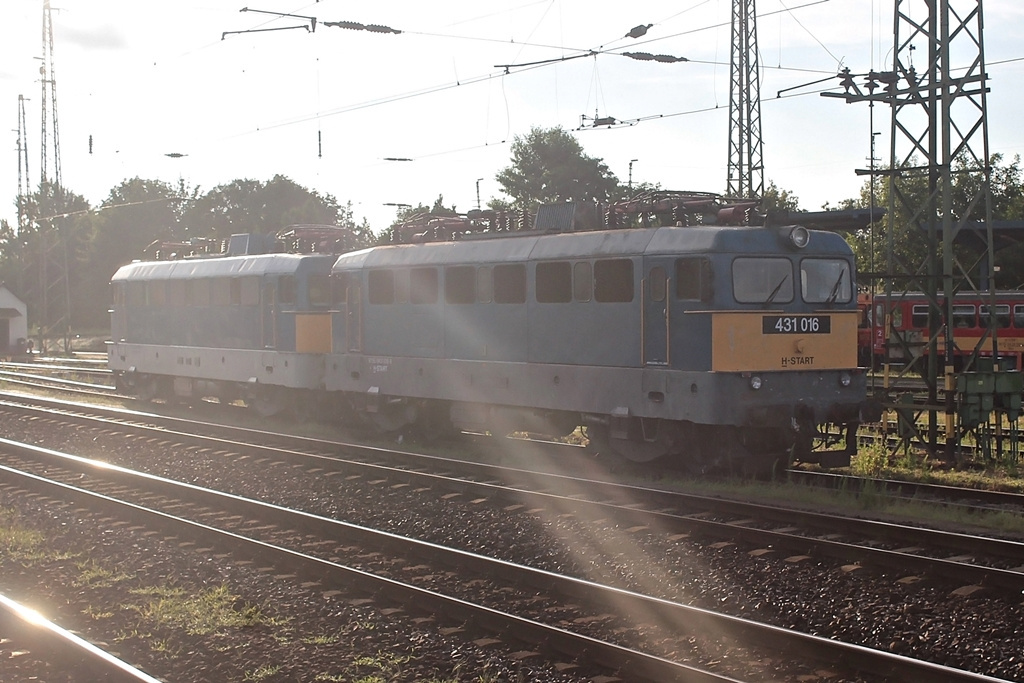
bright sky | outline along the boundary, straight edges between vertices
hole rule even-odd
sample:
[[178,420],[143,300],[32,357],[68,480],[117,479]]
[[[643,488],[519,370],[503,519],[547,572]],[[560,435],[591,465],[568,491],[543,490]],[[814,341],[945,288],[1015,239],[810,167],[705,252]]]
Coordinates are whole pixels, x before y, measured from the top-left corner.
[[[582,116],[637,120],[636,125],[576,131],[585,153],[603,159],[622,181],[646,181],[669,189],[723,192],[726,184],[731,0],[596,0],[387,0],[359,3],[336,0],[51,0],[62,180],[65,187],[98,205],[121,180],[138,176],[208,189],[242,178],[265,181],[280,173],[309,188],[353,204],[355,216],[379,232],[395,215],[388,203],[430,204],[441,194],[446,205],[464,211],[501,193],[494,175],[510,163],[510,142],[534,126],[579,129]],[[818,96],[817,92],[838,82],[801,87],[848,66],[855,73],[891,67],[893,0],[758,0],[765,178],[798,196],[807,211],[857,195],[863,180],[853,172],[868,165],[870,137],[868,106]],[[30,187],[39,183],[43,0],[4,0],[0,6],[0,111],[7,122],[0,172],[0,217],[14,222],[18,182],[18,94],[25,96]],[[985,46],[990,78],[989,112],[990,148],[1011,157],[1024,151],[1022,76],[1024,5],[1016,0],[987,0]],[[503,66],[575,57],[590,50],[637,51],[686,57],[690,62],[662,63],[602,54],[528,68]],[[876,107],[877,157],[888,162],[888,111]],[[390,26],[402,34],[356,31],[323,25],[336,20]],[[273,16],[256,10],[317,17],[315,33],[302,28],[231,34],[225,32],[310,25],[306,18]],[[653,23],[642,39],[623,38],[630,28]]]

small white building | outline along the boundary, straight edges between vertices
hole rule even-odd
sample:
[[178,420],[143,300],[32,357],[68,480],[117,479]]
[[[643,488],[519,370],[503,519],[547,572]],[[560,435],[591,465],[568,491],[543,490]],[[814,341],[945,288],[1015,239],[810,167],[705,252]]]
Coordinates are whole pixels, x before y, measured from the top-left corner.
[[7,353],[23,353],[28,336],[27,308],[25,303],[12,293],[4,284],[0,283],[0,352]]

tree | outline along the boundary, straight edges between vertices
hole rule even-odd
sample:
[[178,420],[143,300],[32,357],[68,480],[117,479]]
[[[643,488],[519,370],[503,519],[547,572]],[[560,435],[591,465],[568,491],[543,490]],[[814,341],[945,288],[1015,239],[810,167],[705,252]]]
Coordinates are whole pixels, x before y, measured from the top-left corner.
[[346,218],[351,219],[351,211],[346,217],[334,196],[322,196],[299,185],[282,175],[277,175],[266,183],[248,179],[236,180],[229,184],[218,186],[196,200],[184,214],[183,221],[189,234],[226,238],[233,234],[244,233],[273,234],[290,225],[303,224],[338,225]]
[[[886,269],[889,233],[892,232],[893,252],[895,258],[910,266],[924,262],[928,249],[924,235],[902,205],[923,206],[928,193],[928,178],[922,174],[907,174],[899,185],[906,202],[896,202],[895,214],[885,216],[873,226],[851,236],[850,241],[858,260],[858,268],[863,272],[880,272]],[[1024,182],[1019,157],[1006,164],[1000,154],[990,156],[993,221],[1024,219]],[[953,164],[952,211],[955,221],[964,217],[974,221],[984,221],[984,205],[970,206],[970,198],[976,196],[981,175],[977,164],[960,159]],[[1000,268],[997,278],[997,287],[1014,289],[1024,281],[1024,247],[1013,247],[996,253],[996,263]],[[874,206],[889,208],[890,185],[887,174],[881,172],[874,180]],[[859,197],[841,202],[841,208],[868,208],[871,203],[871,178],[864,182]],[[956,245],[957,257],[961,264],[975,263],[979,255],[970,246]],[[920,165],[915,158],[907,162],[908,166]]]
[[[585,155],[578,141],[560,127],[546,129],[535,127],[525,136],[516,136],[512,145],[512,164],[498,173],[496,179],[511,199],[511,208],[532,210],[539,204],[570,200],[606,202],[621,195],[619,182],[603,161]],[[501,203],[491,203],[492,208],[499,208]]]

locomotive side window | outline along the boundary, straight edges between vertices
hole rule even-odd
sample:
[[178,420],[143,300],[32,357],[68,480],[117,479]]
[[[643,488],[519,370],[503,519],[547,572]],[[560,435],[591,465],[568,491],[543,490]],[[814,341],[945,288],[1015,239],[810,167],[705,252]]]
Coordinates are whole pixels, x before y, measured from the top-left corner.
[[189,296],[193,305],[200,306],[208,306],[210,303],[210,279],[198,279],[188,281],[190,292]]
[[450,304],[471,304],[476,300],[476,269],[471,266],[451,266],[444,269],[445,287],[445,303]]
[[676,298],[680,300],[701,301],[709,301],[712,295],[711,266],[709,259],[701,257],[702,258],[683,258],[677,259],[675,264]]
[[521,264],[499,265],[494,267],[492,271],[493,279],[493,294],[495,303],[521,304],[526,302],[526,279],[525,266]]
[[773,303],[791,303],[794,297],[793,266],[789,259],[781,258],[763,258],[741,257],[733,261],[732,270],[733,290],[736,301],[742,303],[755,303],[765,305]]
[[297,282],[295,277],[291,275],[281,275],[278,280],[278,303],[292,305],[297,304]]
[[241,291],[241,281],[237,278],[233,278],[229,281],[230,287],[230,305],[240,305],[242,296]]
[[328,274],[311,274],[308,279],[308,294],[310,306],[319,307],[331,306],[331,287]]
[[800,261],[801,296],[806,303],[846,303],[850,301],[852,296],[852,287],[849,264],[846,260],[838,259],[805,258]]
[[225,306],[231,304],[231,288],[229,280],[221,279],[214,279],[211,284],[211,304],[219,306]]
[[144,282],[126,282],[126,293],[125,298],[127,306],[134,307],[144,306],[146,303],[146,288]]
[[[994,325],[998,328],[1009,328],[1011,323],[1010,314],[1010,309],[1009,305],[996,305],[995,310],[995,316]],[[983,305],[979,307],[980,315],[980,325],[986,329],[989,325],[989,306]]]
[[395,294],[394,273],[390,270],[371,270],[368,275],[368,296],[370,304],[389,304],[394,303]]
[[594,299],[599,302],[632,302],[634,297],[633,262],[628,259],[607,259],[597,261],[594,265]]
[[258,277],[244,277],[240,279],[240,304],[246,306],[258,305],[260,301],[260,282]]
[[1024,305],[1018,304],[1014,305],[1013,316],[1013,321],[1014,327],[1020,328],[1024,328]]
[[166,284],[166,303],[170,306],[186,306],[185,280],[169,280]]
[[928,324],[928,318],[927,320],[929,305],[914,305],[912,308],[912,320],[911,318],[912,327],[917,328],[927,328]]
[[151,281],[147,283],[147,304],[151,306],[161,306],[165,304],[165,281]]
[[972,328],[977,327],[975,312],[977,308],[972,304],[953,305],[952,318],[953,326],[957,328]]
[[536,298],[539,303],[566,303],[572,301],[572,291],[573,287],[571,266],[569,262],[561,261],[557,262],[544,262],[536,264],[535,280]]
[[487,266],[481,266],[477,271],[477,300],[481,303],[490,303],[493,299],[493,283],[491,267]]
[[409,299],[413,304],[432,304],[438,302],[439,288],[438,268],[414,268],[409,273],[409,288],[410,292]]
[[574,264],[573,269],[573,296],[576,301],[583,302],[590,301],[592,297],[593,281],[592,267],[590,263],[586,261],[582,261]]

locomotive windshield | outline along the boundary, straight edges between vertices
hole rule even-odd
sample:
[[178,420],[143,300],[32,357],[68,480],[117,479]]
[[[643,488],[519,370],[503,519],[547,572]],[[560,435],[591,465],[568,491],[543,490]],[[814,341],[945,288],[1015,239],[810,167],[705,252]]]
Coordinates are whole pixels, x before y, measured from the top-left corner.
[[794,296],[793,275],[793,263],[787,258],[749,258],[741,257],[733,260],[732,275],[734,296],[737,302],[765,304],[774,302],[779,303],[787,303],[792,301]]
[[807,258],[800,261],[801,291],[803,300],[808,303],[848,303],[851,299],[852,291],[849,262],[842,259],[835,259]]

